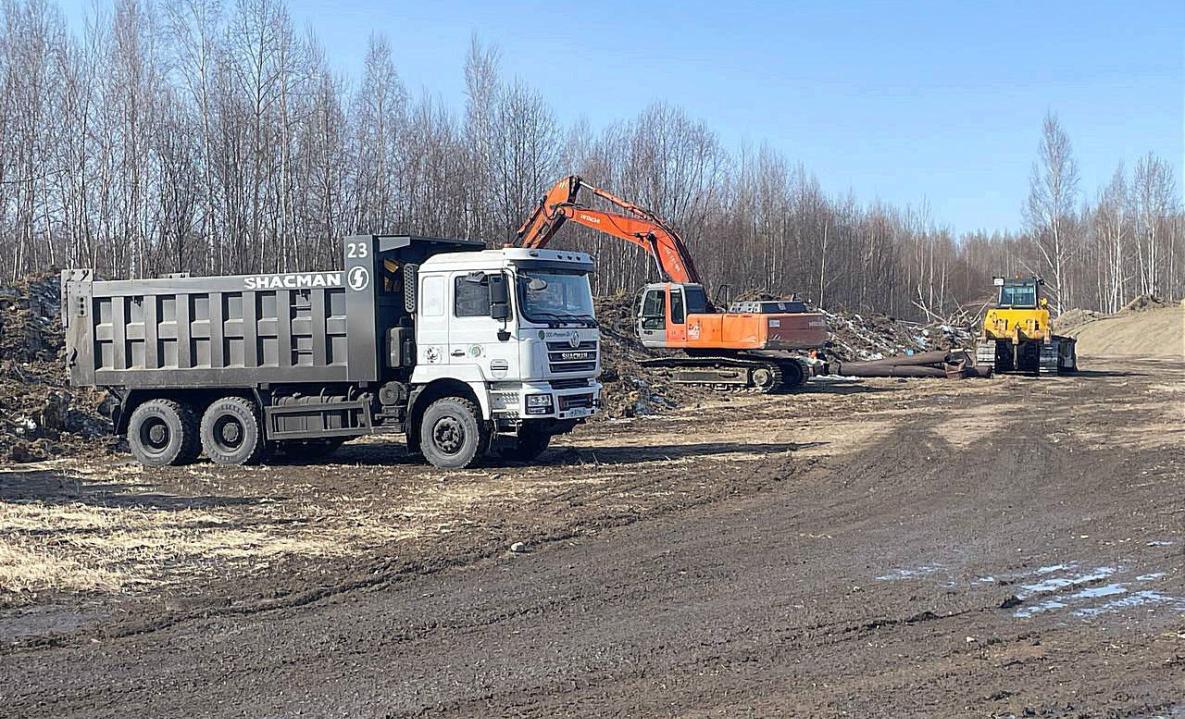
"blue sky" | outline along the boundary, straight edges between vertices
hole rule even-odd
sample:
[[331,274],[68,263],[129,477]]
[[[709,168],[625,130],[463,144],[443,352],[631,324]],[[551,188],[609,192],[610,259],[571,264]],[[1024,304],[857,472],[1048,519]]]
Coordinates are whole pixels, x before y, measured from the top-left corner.
[[[370,32],[381,32],[390,39],[400,74],[410,90],[436,93],[459,110],[463,102],[463,59],[472,33],[500,49],[504,76],[521,78],[542,91],[563,122],[585,117],[595,127],[632,116],[656,99],[679,105],[714,129],[730,148],[767,142],[814,173],[830,193],[852,192],[860,201],[882,200],[897,205],[928,203],[933,220],[957,230],[1017,228],[1045,111],[1057,113],[1070,136],[1080,166],[1084,191],[1092,197],[1122,159],[1130,166],[1149,150],[1171,161],[1181,179],[1185,147],[1185,2],[864,2],[660,2],[604,0],[595,3],[338,0],[288,0],[297,27],[314,29],[338,71],[357,78]],[[75,17],[83,0],[65,0],[64,9]]]

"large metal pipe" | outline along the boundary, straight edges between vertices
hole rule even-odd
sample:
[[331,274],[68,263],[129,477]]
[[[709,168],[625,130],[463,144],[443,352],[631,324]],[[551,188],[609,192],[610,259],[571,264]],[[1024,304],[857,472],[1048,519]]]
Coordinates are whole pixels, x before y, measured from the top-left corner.
[[948,372],[943,368],[914,365],[902,365],[886,364],[879,362],[841,362],[838,368],[838,374],[846,376],[863,377],[946,377]]
[[861,377],[944,377],[949,378],[982,377],[990,376],[990,372],[974,367],[967,352],[963,350],[935,351],[909,355],[896,356],[877,360],[861,362],[833,362],[834,371],[842,375]]

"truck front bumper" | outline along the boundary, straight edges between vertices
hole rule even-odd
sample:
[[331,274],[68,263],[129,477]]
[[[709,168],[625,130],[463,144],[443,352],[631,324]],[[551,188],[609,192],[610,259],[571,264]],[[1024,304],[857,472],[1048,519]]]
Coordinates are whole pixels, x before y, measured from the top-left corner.
[[491,405],[496,418],[526,420],[542,419],[563,420],[581,420],[592,416],[600,406],[602,385],[593,378],[585,386],[557,388],[547,381],[525,382],[512,390],[500,389],[493,392]]

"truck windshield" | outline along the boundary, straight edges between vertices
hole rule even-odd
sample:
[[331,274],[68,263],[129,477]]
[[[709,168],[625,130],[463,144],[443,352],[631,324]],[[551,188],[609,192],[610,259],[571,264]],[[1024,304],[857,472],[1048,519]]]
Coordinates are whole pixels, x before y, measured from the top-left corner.
[[1000,301],[999,306],[1003,307],[1026,308],[1034,308],[1037,306],[1036,295],[1036,287],[1032,285],[1006,285],[1001,287]]
[[595,323],[591,292],[588,275],[584,273],[553,270],[520,270],[518,274],[518,292],[521,314],[530,321],[542,323],[568,322]]

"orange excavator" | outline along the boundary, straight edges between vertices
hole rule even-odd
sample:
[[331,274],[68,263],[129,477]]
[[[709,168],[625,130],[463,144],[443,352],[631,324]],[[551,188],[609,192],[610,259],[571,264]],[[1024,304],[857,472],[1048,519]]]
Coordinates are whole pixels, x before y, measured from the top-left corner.
[[[568,220],[641,247],[654,259],[662,282],[647,285],[642,291],[635,324],[640,341],[648,348],[681,350],[683,355],[646,360],[646,365],[673,368],[675,382],[730,388],[752,388],[764,393],[805,383],[814,369],[823,365],[821,349],[829,337],[824,318],[796,300],[739,302],[722,312],[711,303],[694,262],[678,233],[655,213],[587,183],[577,176],[570,176],[555,184],[518,231],[514,247],[544,248]],[[602,211],[576,202],[581,188],[616,208]]]

